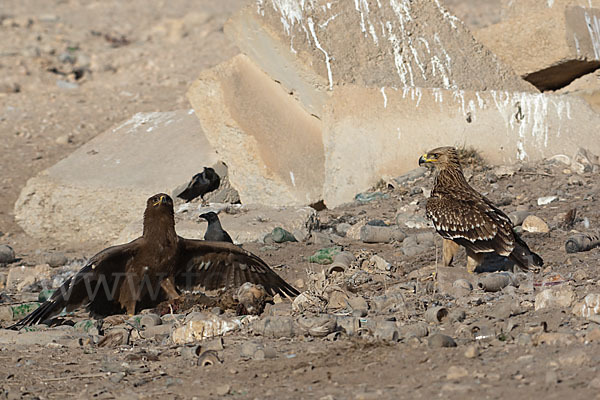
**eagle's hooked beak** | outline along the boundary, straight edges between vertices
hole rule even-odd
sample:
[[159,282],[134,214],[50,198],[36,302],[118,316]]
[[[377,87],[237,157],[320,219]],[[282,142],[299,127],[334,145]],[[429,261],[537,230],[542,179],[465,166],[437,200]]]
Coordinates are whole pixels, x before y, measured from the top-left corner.
[[429,155],[425,154],[420,157],[418,163],[420,167],[422,164],[429,163],[435,161],[435,159],[433,158],[428,158],[428,156]]
[[161,195],[160,199],[152,205],[155,206],[157,206],[163,204],[167,204],[167,200],[166,196],[162,195]]

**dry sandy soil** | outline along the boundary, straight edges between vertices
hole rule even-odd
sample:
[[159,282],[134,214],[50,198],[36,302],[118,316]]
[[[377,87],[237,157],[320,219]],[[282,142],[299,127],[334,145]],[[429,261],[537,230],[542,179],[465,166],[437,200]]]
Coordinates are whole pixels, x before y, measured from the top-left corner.
[[[437,292],[427,269],[439,259],[439,240],[426,252],[410,257],[403,255],[401,243],[371,245],[331,235],[338,223],[380,219],[393,224],[399,209],[412,203],[411,213],[423,217],[424,198],[419,187],[431,188],[428,177],[394,189],[383,189],[389,197],[362,205],[354,204],[320,212],[321,229],[352,253],[378,254],[394,266],[393,270],[373,275],[369,280],[347,288],[370,301],[393,287],[406,298],[402,314],[383,314],[371,305],[367,319],[397,318],[410,327],[423,321],[423,311],[434,304],[466,312],[466,320],[427,326],[432,335],[437,330],[456,338],[457,348],[439,348],[428,344],[428,338],[405,337],[399,342],[379,341],[369,334],[332,341],[308,336],[273,339],[241,332],[224,337],[223,363],[202,369],[180,355],[180,347],[153,340],[137,340],[133,345],[101,348],[90,342],[49,345],[0,345],[0,398],[183,398],[305,398],[309,399],[450,398],[600,398],[600,336],[595,325],[572,315],[570,307],[533,311],[534,297],[545,280],[558,280],[575,291],[578,301],[588,293],[599,292],[597,275],[600,249],[567,256],[563,246],[572,229],[585,230],[585,218],[595,228],[599,219],[600,184],[596,173],[567,174],[561,164],[516,165],[514,176],[503,176],[497,169],[475,166],[471,183],[510,213],[522,205],[549,223],[552,231],[542,234],[525,233],[524,238],[545,260],[545,269],[537,275],[529,274],[520,288],[494,293],[475,291],[463,300]],[[12,207],[27,179],[54,163],[97,134],[137,112],[174,110],[189,107],[184,92],[200,70],[230,58],[237,51],[223,35],[222,25],[243,1],[155,1],[5,0],[0,3],[0,160],[0,243],[11,245],[25,263],[35,258],[37,252],[55,249],[51,237],[41,242],[27,237],[13,220]],[[264,258],[271,265],[287,264],[277,272],[292,283],[299,279],[311,283],[306,271],[323,268],[304,261],[321,245],[289,242],[275,247],[249,243],[246,248]],[[493,1],[449,2],[476,27],[497,21]],[[276,357],[264,360],[249,359],[239,356],[243,344],[252,340],[274,350]],[[87,257],[100,249],[82,247],[61,250],[71,257]],[[562,226],[563,214],[576,207],[578,218],[571,227]],[[481,325],[491,326],[495,335],[478,339],[472,328]],[[537,205],[537,197],[556,195],[559,200],[544,206]],[[509,301],[517,301],[517,309],[505,314],[503,306]],[[470,345],[476,347],[478,355],[468,359],[465,354]],[[456,264],[464,269],[464,254]],[[425,271],[416,279],[410,272]]]

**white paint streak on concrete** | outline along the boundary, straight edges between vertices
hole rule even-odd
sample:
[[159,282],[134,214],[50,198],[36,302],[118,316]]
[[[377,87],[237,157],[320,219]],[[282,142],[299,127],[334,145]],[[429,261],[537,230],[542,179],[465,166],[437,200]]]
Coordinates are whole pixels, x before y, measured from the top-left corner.
[[434,95],[434,99],[436,103],[442,103],[443,101],[443,96],[442,89],[440,88],[433,88],[432,91]]
[[324,22],[320,24],[319,25],[320,28],[324,28],[340,14],[335,14],[329,18]]
[[388,40],[391,42],[392,46],[395,64],[397,72],[404,86],[411,85],[409,86],[414,86],[414,80],[410,64],[404,62],[403,54],[402,43],[398,38],[393,32],[393,28],[391,23],[388,20],[386,24],[388,29]]
[[[549,133],[548,118],[551,113],[556,113],[559,120],[563,120],[563,114],[571,120],[570,110],[571,106],[569,101],[565,99],[553,97],[545,94],[517,93],[513,93],[498,91],[490,91],[492,97],[498,111],[505,121],[507,128],[518,131],[519,139],[517,146],[518,152],[517,156],[521,161],[528,157],[525,151],[525,144],[528,143],[537,148],[543,148],[548,146]],[[557,134],[560,135],[560,125]]]
[[445,19],[447,19],[453,28],[456,29],[458,24],[460,20],[455,16],[451,14],[440,4],[438,0],[434,0],[438,9]]
[[315,45],[320,51],[324,53],[325,57],[325,61],[327,69],[329,82],[329,90],[333,90],[333,83],[331,66],[329,54],[323,49],[318,40],[314,27],[314,22],[310,16],[307,20],[309,28],[315,43]]
[[482,98],[479,93],[480,92],[475,92],[477,99],[478,103],[478,107],[483,110],[484,108],[485,110],[486,105],[485,101]]
[[576,33],[573,34],[574,39],[577,56],[578,57],[582,56],[581,55],[581,51],[579,41],[577,37]]
[[421,88],[417,87],[413,89],[415,90],[414,91],[417,95],[417,102],[416,107],[418,107],[421,101],[422,97],[422,92]]
[[590,16],[586,10],[585,15],[586,24],[589,33],[596,60],[600,60],[600,22],[595,15]]
[[384,100],[384,108],[387,108],[387,101],[388,101],[385,91],[385,87],[381,87],[381,90],[380,90],[383,96]]
[[369,27],[369,32],[375,44],[378,45],[378,38],[375,29],[373,25],[370,21],[368,21]]

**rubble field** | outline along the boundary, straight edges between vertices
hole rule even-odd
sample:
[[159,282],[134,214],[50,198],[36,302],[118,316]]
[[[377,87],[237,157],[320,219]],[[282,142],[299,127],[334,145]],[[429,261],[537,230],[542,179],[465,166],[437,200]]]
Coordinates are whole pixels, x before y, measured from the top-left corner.
[[[414,145],[414,170],[378,182],[336,208],[309,207],[268,209],[253,205],[210,204],[219,209],[222,224],[243,247],[264,259],[275,271],[302,293],[294,299],[268,298],[248,307],[244,299],[255,287],[208,293],[188,292],[172,304],[162,303],[133,317],[117,315],[95,320],[82,310],[57,318],[55,326],[40,325],[18,331],[0,329],[0,399],[96,398],[101,399],[174,398],[304,399],[485,398],[600,398],[600,227],[600,162],[590,149],[509,163],[493,163],[467,143],[440,143],[460,146],[464,174],[470,184],[504,210],[529,246],[545,260],[540,272],[515,271],[506,259],[490,256],[474,274],[467,273],[465,251],[461,250],[450,268],[442,265],[442,240],[425,217],[425,204],[433,183],[429,172],[416,166],[425,146]],[[7,0],[0,4],[0,34],[7,39],[0,49],[0,158],[0,327],[5,328],[27,314],[93,255],[115,240],[135,237],[139,227],[135,222],[112,233],[111,240],[61,241],[51,236],[31,237],[15,220],[14,205],[28,180],[134,114],[188,110],[187,89],[200,72],[237,56],[240,51],[222,32],[226,21],[243,7],[244,0],[148,2]],[[446,4],[476,32],[512,17],[498,11],[505,1],[450,0]],[[180,198],[175,204],[177,231],[184,236],[203,233],[197,218],[204,208],[198,199],[186,204]],[[114,204],[114,209],[144,205]],[[101,221],[111,228],[120,221]]]

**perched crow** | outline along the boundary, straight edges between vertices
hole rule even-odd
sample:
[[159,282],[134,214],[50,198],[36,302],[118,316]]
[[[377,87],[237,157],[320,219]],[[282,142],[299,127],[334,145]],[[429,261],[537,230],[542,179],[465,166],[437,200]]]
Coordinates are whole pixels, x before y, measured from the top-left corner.
[[205,166],[203,172],[193,176],[190,182],[184,190],[176,196],[187,201],[188,202],[199,196],[203,199],[204,195],[217,189],[220,184],[220,178],[213,168]]
[[465,247],[467,255],[467,271],[473,273],[483,260],[485,253],[494,252],[511,260],[523,270],[528,270],[530,266],[538,270],[543,264],[542,258],[530,250],[526,243],[515,233],[510,219],[488,199],[471,187],[464,177],[456,149],[452,147],[441,147],[430,151],[419,158],[419,164],[433,169],[434,177],[434,186],[426,205],[426,216],[431,219],[436,230],[443,238],[443,259],[445,265],[450,265],[459,245]]
[[230,236],[222,227],[219,219],[217,214],[211,211],[200,215],[199,217],[204,219],[208,222],[208,226],[204,236],[204,239],[208,241],[216,241],[234,243]]
[[200,286],[207,290],[238,287],[246,282],[262,285],[269,294],[296,296],[299,292],[286,282],[273,271],[257,256],[230,243],[186,239],[176,235],[172,200],[168,195],[160,193],[149,198],[144,214],[143,233],[141,237],[129,243],[108,248],[93,256],[81,270],[71,277],[45,302],[37,309],[10,328],[18,328],[39,323],[58,314],[64,309],[68,311],[84,306],[94,315],[104,316],[125,311],[132,316],[140,308],[154,306],[166,298],[175,300],[179,295],[176,287],[189,289]]

